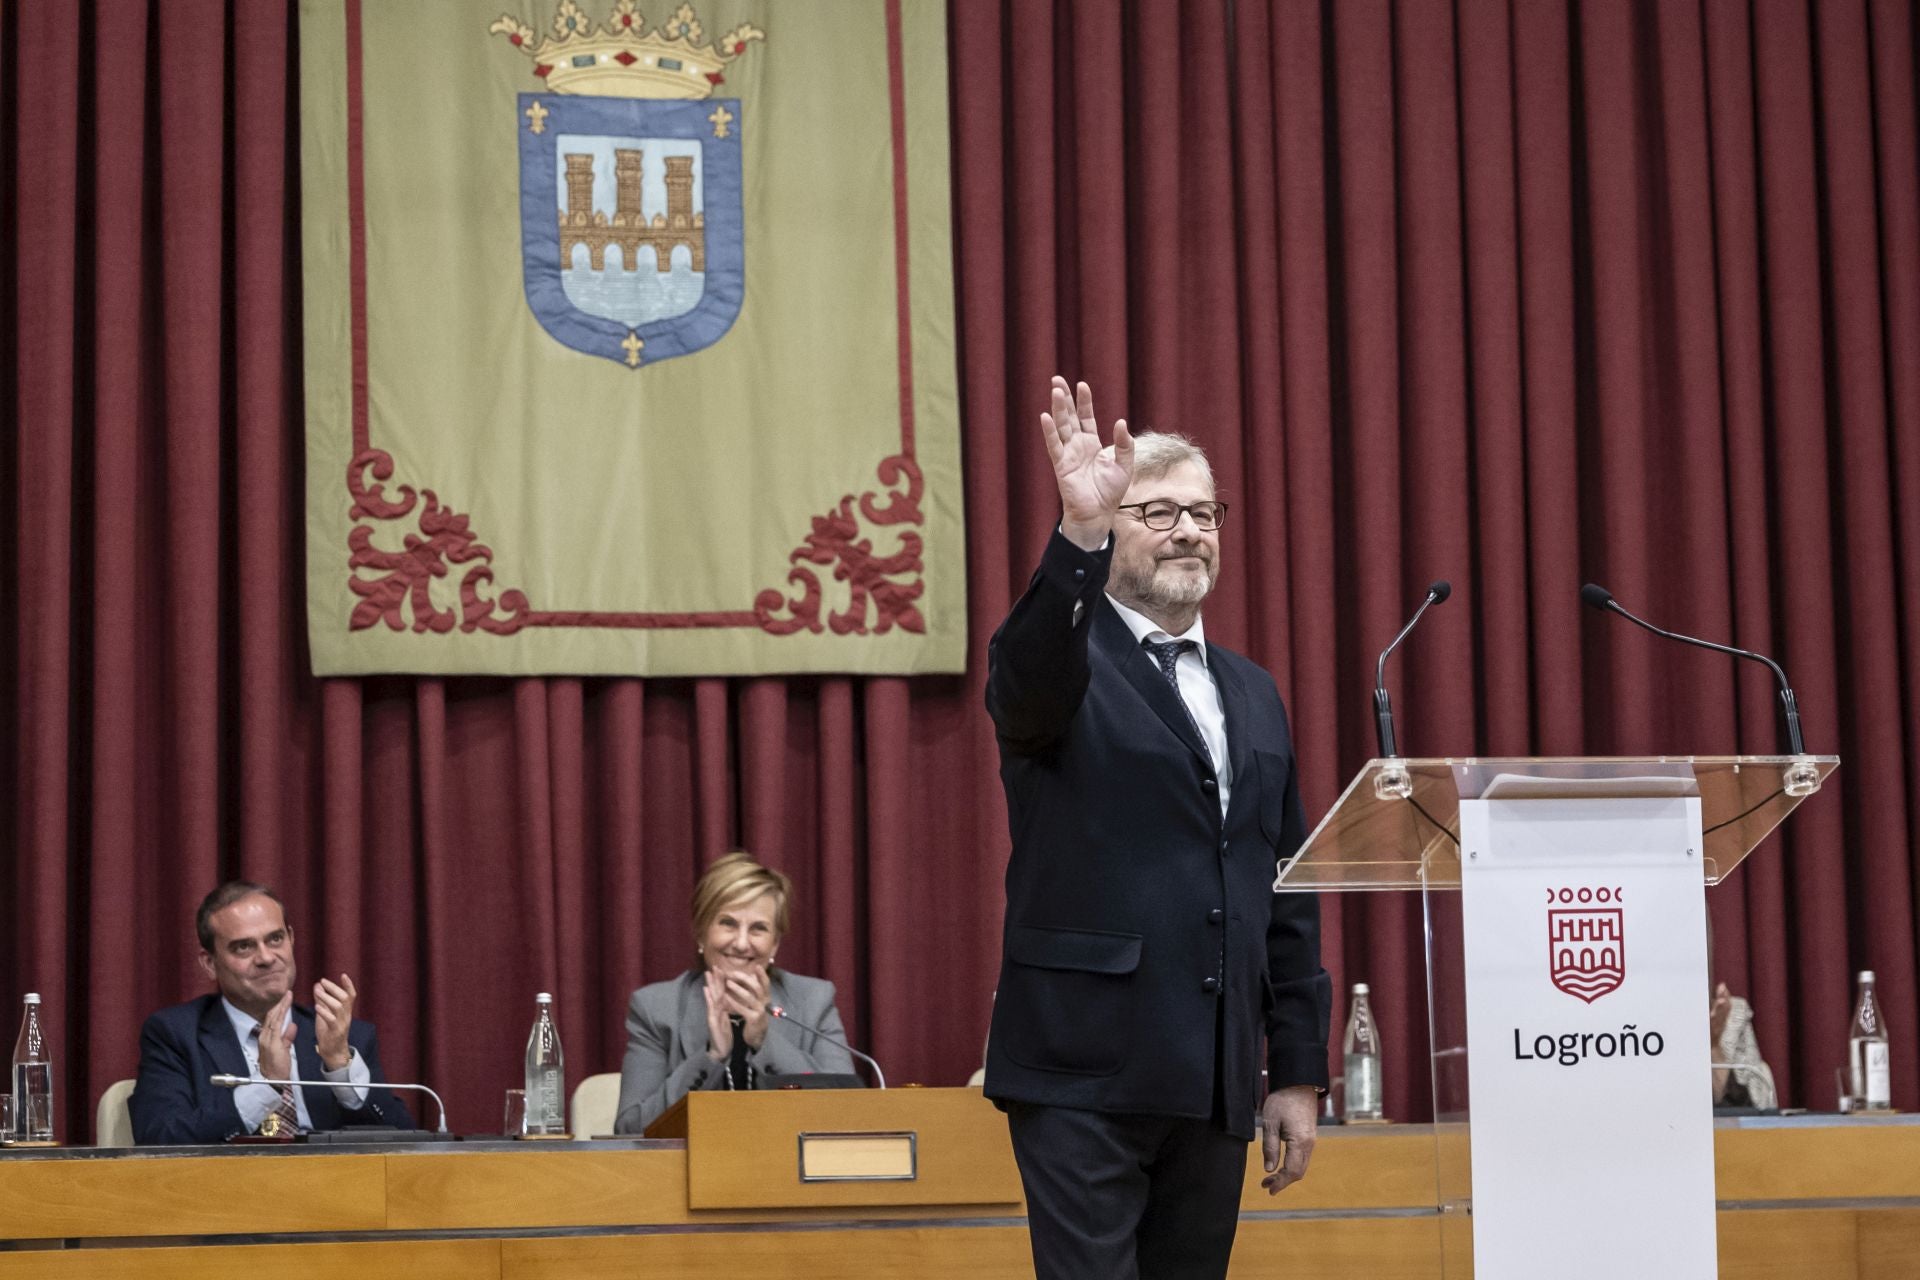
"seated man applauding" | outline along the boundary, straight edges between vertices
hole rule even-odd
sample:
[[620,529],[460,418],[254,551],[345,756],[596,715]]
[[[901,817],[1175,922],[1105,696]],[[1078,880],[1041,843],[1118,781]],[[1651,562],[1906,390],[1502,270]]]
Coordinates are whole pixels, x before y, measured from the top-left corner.
[[[143,1026],[137,1085],[129,1103],[135,1143],[142,1145],[217,1143],[244,1134],[287,1134],[360,1125],[414,1126],[409,1112],[389,1091],[371,1087],[381,1076],[374,1027],[351,1017],[357,992],[349,976],[315,983],[313,1008],[293,1004],[296,975],[292,932],[277,896],[263,885],[236,880],[218,887],[203,900],[196,915],[200,965],[219,991],[154,1013]],[[327,1083],[298,1087],[253,1083],[229,1089],[210,1082],[215,1073],[251,1078],[256,1081],[295,1079]]]

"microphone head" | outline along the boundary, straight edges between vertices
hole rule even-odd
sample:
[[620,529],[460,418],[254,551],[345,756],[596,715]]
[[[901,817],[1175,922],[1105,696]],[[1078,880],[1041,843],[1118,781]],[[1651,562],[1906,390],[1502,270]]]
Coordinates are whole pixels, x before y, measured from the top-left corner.
[[1452,589],[1449,580],[1437,580],[1430,585],[1428,594],[1432,603],[1437,604],[1444,602],[1449,598]]
[[1614,598],[1608,590],[1597,584],[1590,582],[1582,586],[1580,594],[1583,602],[1589,606],[1604,611],[1615,604]]

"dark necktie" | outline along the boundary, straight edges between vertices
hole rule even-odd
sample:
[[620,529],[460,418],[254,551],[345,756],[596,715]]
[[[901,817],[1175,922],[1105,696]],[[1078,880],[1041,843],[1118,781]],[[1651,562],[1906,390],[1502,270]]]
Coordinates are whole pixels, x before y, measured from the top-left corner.
[[748,1058],[748,1046],[744,1039],[744,1018],[737,1014],[729,1014],[729,1020],[732,1030],[732,1046],[729,1057],[727,1070],[728,1088],[739,1090],[752,1089],[751,1068]]
[[1181,693],[1176,672],[1178,659],[1185,652],[1199,649],[1197,642],[1185,639],[1156,642],[1149,639],[1142,639],[1142,646],[1156,661],[1162,673],[1172,687],[1187,720],[1209,761],[1211,761],[1211,752],[1192,712]]

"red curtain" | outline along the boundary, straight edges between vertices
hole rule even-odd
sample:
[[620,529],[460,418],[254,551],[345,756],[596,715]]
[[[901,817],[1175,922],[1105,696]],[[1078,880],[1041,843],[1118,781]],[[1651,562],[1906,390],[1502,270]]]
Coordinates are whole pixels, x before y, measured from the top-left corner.
[[[1582,613],[1575,591],[1591,578],[1666,625],[1775,653],[1799,682],[1810,747],[1845,757],[1842,773],[1712,897],[1718,972],[1754,1002],[1761,1039],[1791,1102],[1830,1106],[1856,968],[1875,967],[1895,1038],[1895,1103],[1920,1106],[1914,743],[1920,683],[1920,184],[1914,16],[1905,0],[1530,3],[1342,0],[954,0],[950,10],[956,249],[963,356],[972,660],[965,679],[313,680],[303,641],[297,34],[291,4],[22,2],[0,8],[0,399],[12,423],[0,460],[4,800],[0,998],[39,989],[51,1010],[70,1141],[91,1137],[91,1100],[134,1068],[140,1018],[205,988],[192,962],[191,907],[222,876],[269,879],[287,896],[305,975],[351,971],[395,1075],[443,1086],[458,1130],[489,1129],[518,1068],[534,990],[554,990],[573,1077],[618,1067],[625,993],[684,965],[688,890],[706,859],[741,844],[796,877],[798,910],[781,958],[839,983],[852,1035],[902,1080],[957,1084],[978,1062],[994,974],[1007,832],[980,687],[986,638],[1028,576],[1057,512],[1034,420],[1052,372],[1089,379],[1106,416],[1188,431],[1208,446],[1233,513],[1209,632],[1272,668],[1294,714],[1308,808],[1322,810],[1370,751],[1371,659],[1433,577],[1456,589],[1396,663],[1403,746],[1416,755],[1771,751],[1779,739],[1768,679]],[[1389,1112],[1416,1119],[1427,1109],[1418,903],[1379,895],[1326,900],[1325,958],[1339,985],[1368,980],[1387,1036]]]

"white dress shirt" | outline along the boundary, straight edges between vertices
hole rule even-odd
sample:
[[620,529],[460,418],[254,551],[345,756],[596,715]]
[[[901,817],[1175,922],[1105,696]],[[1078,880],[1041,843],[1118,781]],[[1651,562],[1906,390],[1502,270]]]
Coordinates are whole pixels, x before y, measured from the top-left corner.
[[[369,1093],[370,1073],[360,1054],[352,1050],[346,1068],[322,1070],[323,1079],[335,1085],[334,1096],[341,1107],[352,1111],[364,1108]],[[235,1102],[244,1126],[250,1132],[257,1131],[267,1114],[277,1105],[280,1094],[278,1087],[256,1082],[235,1089]],[[256,1080],[264,1078],[259,1066],[259,1021],[222,997],[222,1004],[240,1044],[250,1076]],[[296,1088],[294,1094],[299,1123],[303,1131],[311,1130],[312,1124],[304,1099],[304,1089]],[[297,1061],[290,1053],[291,1078],[300,1078]]]
[[1183,652],[1176,661],[1175,674],[1179,693],[1192,716],[1213,761],[1223,821],[1229,804],[1232,779],[1225,729],[1223,705],[1208,662],[1203,622],[1198,616],[1188,631],[1178,636],[1170,635],[1150,619],[1108,595],[1107,599],[1133,634],[1137,643],[1149,640],[1158,643],[1181,640],[1192,640],[1197,647]]

